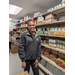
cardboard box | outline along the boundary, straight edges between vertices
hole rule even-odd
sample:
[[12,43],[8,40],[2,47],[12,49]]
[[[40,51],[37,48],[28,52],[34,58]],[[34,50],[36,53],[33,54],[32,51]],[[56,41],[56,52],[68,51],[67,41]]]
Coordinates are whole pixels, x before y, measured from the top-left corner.
[[25,72],[23,72],[19,74],[16,75],[29,75],[27,70],[26,72],[25,70]]
[[14,53],[18,53],[18,45],[17,44],[13,44],[12,46],[11,44],[11,50],[13,51],[11,51],[14,55]]

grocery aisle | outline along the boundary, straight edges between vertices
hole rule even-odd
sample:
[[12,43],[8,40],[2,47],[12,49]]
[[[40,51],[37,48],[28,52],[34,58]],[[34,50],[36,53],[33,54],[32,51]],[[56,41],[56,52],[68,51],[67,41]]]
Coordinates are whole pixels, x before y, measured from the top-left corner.
[[[14,54],[10,53],[9,56],[9,75],[16,75],[23,72],[23,69],[21,67],[21,60],[19,58],[18,53]],[[31,68],[30,66],[30,71],[29,75],[33,75],[33,73]],[[41,75],[45,75],[40,71],[39,70],[40,74]]]

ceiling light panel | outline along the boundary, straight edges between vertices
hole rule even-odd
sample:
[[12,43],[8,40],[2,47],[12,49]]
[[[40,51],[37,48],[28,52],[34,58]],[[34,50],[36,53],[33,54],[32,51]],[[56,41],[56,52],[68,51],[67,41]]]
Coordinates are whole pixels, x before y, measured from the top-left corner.
[[18,6],[9,4],[9,14],[17,15],[23,8],[19,7]]

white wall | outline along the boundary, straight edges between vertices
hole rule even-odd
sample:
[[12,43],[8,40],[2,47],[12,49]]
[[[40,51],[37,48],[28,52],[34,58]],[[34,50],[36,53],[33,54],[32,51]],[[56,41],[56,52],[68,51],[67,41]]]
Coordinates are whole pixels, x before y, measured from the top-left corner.
[[17,23],[14,22],[9,22],[9,29],[12,30],[14,29],[14,25]]

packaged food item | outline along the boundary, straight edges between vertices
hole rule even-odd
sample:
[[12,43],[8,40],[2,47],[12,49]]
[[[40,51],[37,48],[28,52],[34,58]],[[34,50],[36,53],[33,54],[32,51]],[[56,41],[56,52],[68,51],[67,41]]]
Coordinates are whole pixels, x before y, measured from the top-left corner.
[[37,17],[42,14],[40,12],[36,12],[35,14],[34,12],[34,17]]
[[53,19],[49,19],[45,20],[45,23],[48,23],[53,22]]
[[53,47],[56,48],[56,44],[53,44]]
[[61,40],[57,39],[57,43],[60,43],[60,41]]
[[58,55],[58,52],[54,50],[51,50],[51,53],[56,56]]
[[63,43],[63,40],[60,40],[60,43]]
[[50,14],[46,16],[45,19],[46,20],[55,18],[54,17],[54,15],[52,14]]
[[47,48],[45,48],[45,52],[46,52],[50,53],[51,51],[51,49]]
[[44,19],[44,17],[43,16],[39,16],[37,22],[37,24],[42,24]]
[[63,49],[65,49],[65,45],[63,43]]
[[48,52],[44,52],[44,56],[48,58],[49,58],[49,53]]
[[57,29],[56,27],[53,27],[53,35],[56,35]]
[[50,9],[48,9],[47,12],[50,12]]
[[54,55],[50,54],[49,59],[55,62],[56,62],[56,57]]
[[25,18],[24,16],[24,21],[27,21],[29,19],[27,15]]
[[65,3],[62,3],[62,7],[65,6]]
[[58,10],[59,6],[59,5],[57,5],[56,7]]
[[59,36],[61,32],[60,29],[60,27],[57,27],[57,30],[56,35],[58,35]]
[[57,6],[54,6],[54,9],[57,9]]
[[63,49],[63,45],[61,43],[59,47],[62,49]]
[[58,54],[59,58],[65,61],[65,54],[60,52]]
[[61,58],[57,58],[56,60],[56,64],[62,68],[64,69],[65,67],[65,61],[60,59]]
[[61,0],[63,1],[60,3],[65,3],[65,0]]
[[50,35],[53,35],[53,28],[50,28]]
[[60,46],[60,44],[57,44],[58,49]]
[[59,9],[62,5],[63,4],[59,4]]
[[54,10],[53,9],[53,8],[54,7],[50,8],[50,11]]
[[65,44],[65,41],[63,41],[63,44]]

